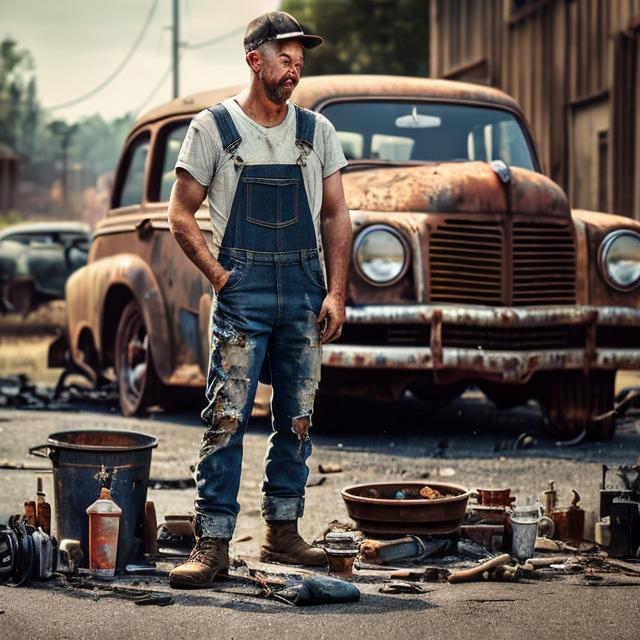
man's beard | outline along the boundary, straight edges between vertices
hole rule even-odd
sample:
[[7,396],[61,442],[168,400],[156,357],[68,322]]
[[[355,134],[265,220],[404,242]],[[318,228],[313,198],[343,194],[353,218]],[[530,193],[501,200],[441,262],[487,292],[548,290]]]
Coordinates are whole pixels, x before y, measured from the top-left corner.
[[287,79],[275,83],[270,81],[262,74],[260,74],[260,79],[266,95],[270,101],[276,104],[283,104],[288,100],[297,84],[296,80],[291,80],[292,84],[290,88],[284,86]]

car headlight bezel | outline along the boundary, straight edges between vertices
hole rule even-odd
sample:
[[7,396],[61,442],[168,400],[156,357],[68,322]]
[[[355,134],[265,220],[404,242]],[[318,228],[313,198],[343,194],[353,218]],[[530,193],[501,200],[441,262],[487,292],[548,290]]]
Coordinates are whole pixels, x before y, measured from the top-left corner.
[[601,273],[606,283],[615,290],[622,292],[629,292],[636,288],[640,285],[640,277],[636,278],[631,284],[625,285],[615,280],[609,271],[607,259],[610,252],[615,243],[622,237],[629,236],[633,238],[640,244],[640,233],[629,229],[620,229],[609,233],[605,236],[600,245],[598,252],[598,265]]
[[[408,270],[410,261],[410,250],[409,245],[404,235],[395,228],[386,224],[372,224],[361,230],[356,237],[353,243],[353,261],[357,272],[361,278],[371,285],[377,287],[386,287],[391,286],[397,283],[404,277]],[[382,232],[387,233],[400,243],[403,250],[403,262],[401,267],[397,274],[392,278],[387,280],[375,280],[366,273],[359,257],[359,252],[366,238],[372,233],[377,233]]]

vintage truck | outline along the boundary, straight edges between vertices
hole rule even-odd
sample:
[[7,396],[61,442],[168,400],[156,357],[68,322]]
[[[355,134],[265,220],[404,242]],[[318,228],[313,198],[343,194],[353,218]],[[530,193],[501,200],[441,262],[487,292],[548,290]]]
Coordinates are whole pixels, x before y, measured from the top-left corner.
[[[428,401],[445,402],[475,384],[500,408],[537,399],[551,427],[562,437],[611,438],[616,418],[602,415],[613,408],[616,370],[640,368],[640,223],[626,217],[571,209],[563,190],[543,174],[531,132],[517,103],[510,96],[489,87],[440,80],[383,76],[327,76],[302,79],[292,101],[323,114],[334,124],[349,162],[343,177],[354,233],[346,322],[340,341],[323,346],[322,393],[395,399],[408,390]],[[177,99],[148,112],[134,124],[122,152],[108,216],[96,228],[87,266],[74,273],[67,285],[69,346],[72,361],[94,379],[117,378],[122,412],[137,414],[153,403],[167,404],[186,387],[203,387],[207,363],[211,286],[180,251],[168,228],[167,209],[177,154],[192,116],[238,91],[238,86]],[[211,232],[206,200],[196,217],[203,233]]]

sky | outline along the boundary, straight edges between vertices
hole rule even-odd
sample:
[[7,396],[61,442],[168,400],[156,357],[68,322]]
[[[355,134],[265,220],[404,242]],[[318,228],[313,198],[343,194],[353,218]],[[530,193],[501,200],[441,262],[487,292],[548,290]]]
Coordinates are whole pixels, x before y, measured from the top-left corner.
[[[97,113],[108,120],[124,115],[127,111],[142,112],[172,98],[172,76],[167,73],[171,63],[171,45],[172,0],[0,0],[0,39],[10,37],[17,41],[19,47],[30,51],[34,60],[40,104],[55,117],[72,121]],[[235,31],[232,36],[214,45],[193,49],[182,47],[180,62],[180,94],[185,95],[208,89],[247,82],[249,77],[242,44],[243,30],[252,18],[279,7],[280,0],[180,0],[180,41],[186,45],[201,43]],[[97,94],[72,106],[54,108],[84,95],[100,85],[121,63],[142,31],[155,1],[157,2],[147,30],[136,51],[119,75]]]

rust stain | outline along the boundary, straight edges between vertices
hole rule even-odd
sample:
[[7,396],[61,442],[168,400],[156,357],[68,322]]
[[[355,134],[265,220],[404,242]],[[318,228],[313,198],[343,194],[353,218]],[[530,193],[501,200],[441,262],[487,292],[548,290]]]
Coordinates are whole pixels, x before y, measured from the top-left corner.
[[542,215],[569,218],[570,210],[566,196],[559,186],[541,174],[521,168],[511,167],[511,181],[505,186],[488,163],[480,162],[441,163],[408,167],[389,167],[346,173],[343,178],[346,199],[350,209],[367,211],[394,212],[473,213]]

